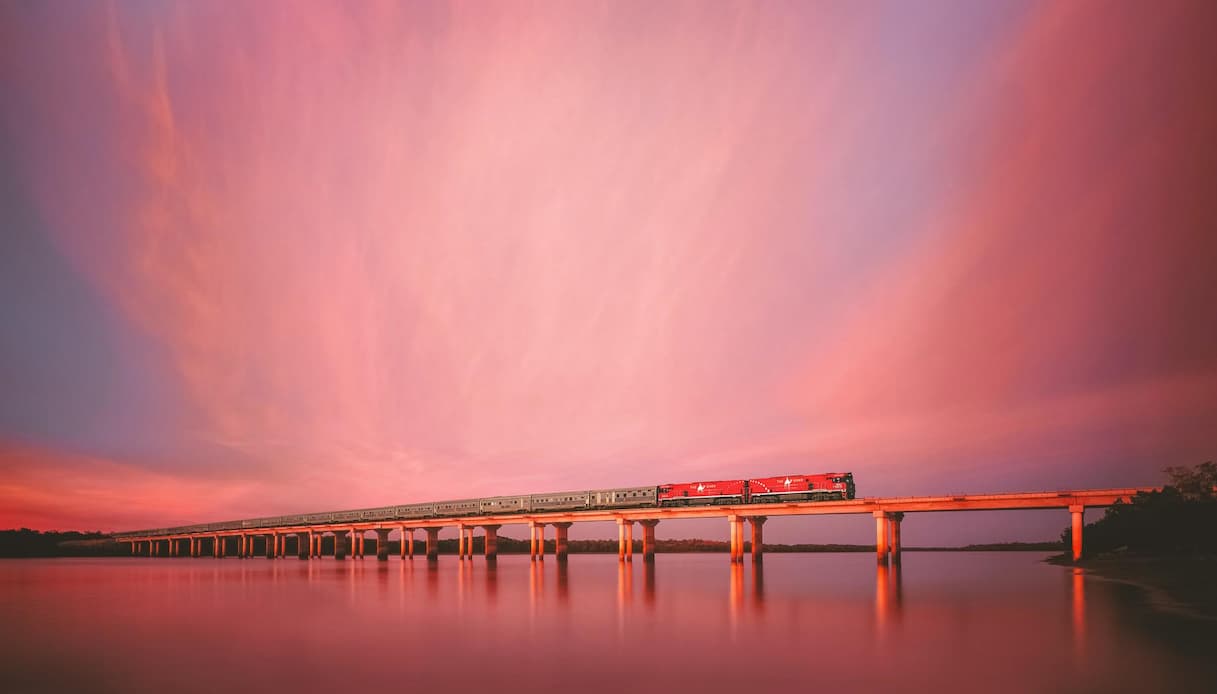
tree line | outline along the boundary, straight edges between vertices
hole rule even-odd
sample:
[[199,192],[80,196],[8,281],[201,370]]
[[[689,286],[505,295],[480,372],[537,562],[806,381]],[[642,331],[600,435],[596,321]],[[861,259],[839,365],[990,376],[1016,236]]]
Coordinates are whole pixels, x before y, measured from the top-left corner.
[[[1126,553],[1145,556],[1217,556],[1217,465],[1210,461],[1194,467],[1170,467],[1164,471],[1170,482],[1159,491],[1138,493],[1129,503],[1117,503],[1107,509],[1102,518],[1085,526],[1083,533],[1083,554],[1087,557],[1115,553]],[[1061,535],[1065,546],[1071,546],[1072,530],[1067,527]]]

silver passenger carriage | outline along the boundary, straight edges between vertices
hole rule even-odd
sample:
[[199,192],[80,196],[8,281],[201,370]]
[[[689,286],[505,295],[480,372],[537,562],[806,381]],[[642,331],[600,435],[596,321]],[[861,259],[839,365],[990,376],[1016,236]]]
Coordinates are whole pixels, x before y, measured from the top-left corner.
[[483,498],[479,503],[479,510],[482,515],[500,515],[526,513],[533,509],[529,495],[522,496],[510,496]]
[[653,507],[657,505],[657,486],[639,487],[598,490],[589,492],[592,508],[620,508]]
[[534,494],[529,497],[532,512],[543,512],[569,510],[587,510],[591,508],[592,491],[568,491],[543,494]]

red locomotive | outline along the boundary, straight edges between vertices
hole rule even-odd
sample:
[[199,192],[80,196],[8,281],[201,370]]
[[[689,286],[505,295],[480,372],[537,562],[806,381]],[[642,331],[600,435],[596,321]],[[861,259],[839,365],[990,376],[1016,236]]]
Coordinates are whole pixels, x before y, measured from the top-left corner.
[[659,506],[718,505],[756,503],[773,503],[783,501],[853,499],[855,495],[855,487],[852,473],[835,472],[810,475],[805,474],[741,480],[707,481],[682,484],[670,484],[660,485],[657,490],[657,502]]
[[659,485],[657,492],[658,505],[663,506],[692,505],[722,505],[747,503],[747,480],[729,480],[727,481],[709,481],[684,484],[675,484]]

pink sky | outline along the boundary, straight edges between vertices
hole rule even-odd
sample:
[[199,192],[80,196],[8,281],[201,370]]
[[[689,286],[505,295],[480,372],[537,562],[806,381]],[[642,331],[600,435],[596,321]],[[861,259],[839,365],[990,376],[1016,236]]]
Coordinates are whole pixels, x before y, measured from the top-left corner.
[[[1217,447],[1217,111],[1206,99],[1217,62],[1211,3],[724,4],[720,3],[305,4],[7,5],[0,12],[0,47],[3,231],[0,366],[8,385],[0,409],[0,527],[116,529],[455,497],[848,469],[864,496],[1158,484],[1162,467],[1211,460]],[[922,543],[1054,537],[1064,517],[1018,516],[961,529],[957,519],[928,524]],[[866,541],[868,522],[779,524],[771,539]],[[666,535],[725,534],[725,528],[691,525]]]

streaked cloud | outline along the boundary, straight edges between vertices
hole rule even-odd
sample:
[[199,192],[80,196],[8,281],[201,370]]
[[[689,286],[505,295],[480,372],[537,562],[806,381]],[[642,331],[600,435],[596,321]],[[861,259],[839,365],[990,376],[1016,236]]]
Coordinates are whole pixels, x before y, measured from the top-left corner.
[[134,495],[64,497],[64,519],[112,528],[131,518],[112,509],[159,489],[213,500],[174,509],[150,505],[146,517],[264,513],[414,499],[847,466],[873,481],[868,494],[932,487],[946,471],[966,471],[977,484],[1104,484],[1154,480],[1154,470],[1212,452],[1216,427],[1217,321],[1212,302],[1214,145],[1201,65],[1217,66],[1202,29],[1206,5],[914,7],[542,3],[537,5],[260,4],[223,7],[187,4],[10,10],[19,25],[3,75],[15,87],[4,123],[47,238],[120,318],[110,330],[138,335],[159,358],[140,376],[166,386],[173,401],[166,432],[121,425],[132,453],[53,441],[13,443],[5,457],[13,508],[55,525],[50,470],[69,470],[98,486],[113,473]]

